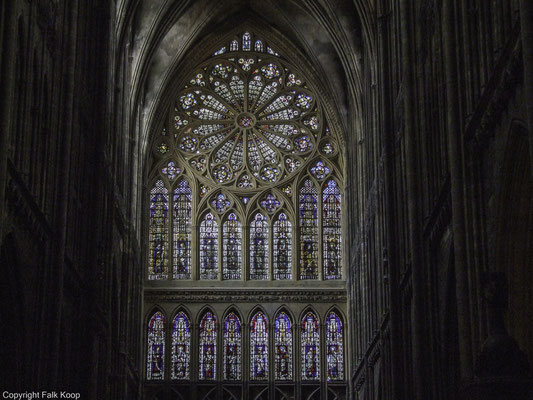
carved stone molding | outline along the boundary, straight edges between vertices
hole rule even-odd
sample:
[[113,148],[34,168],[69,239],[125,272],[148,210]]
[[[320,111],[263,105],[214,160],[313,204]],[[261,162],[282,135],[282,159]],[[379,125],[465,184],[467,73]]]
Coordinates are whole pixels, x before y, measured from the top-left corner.
[[345,290],[307,290],[301,289],[297,290],[283,289],[259,289],[255,290],[247,289],[242,290],[236,289],[217,289],[208,288],[204,289],[177,289],[173,290],[165,289],[161,290],[155,289],[145,290],[143,300],[153,302],[205,303],[250,302],[259,303],[263,302],[268,303],[276,302],[283,303],[329,303],[333,302],[337,303],[346,302],[347,298]]

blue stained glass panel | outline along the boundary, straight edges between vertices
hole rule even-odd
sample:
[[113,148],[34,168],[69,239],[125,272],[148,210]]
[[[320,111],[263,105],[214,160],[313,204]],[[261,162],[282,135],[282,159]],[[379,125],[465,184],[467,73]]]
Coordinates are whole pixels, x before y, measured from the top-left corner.
[[218,279],[218,227],[216,219],[211,213],[207,213],[200,225],[200,279]]
[[293,380],[293,346],[292,325],[289,316],[284,312],[280,312],[276,318],[274,327],[275,365],[275,380]]
[[147,380],[164,380],[164,374],[165,344],[165,316],[159,311],[154,313],[149,321],[148,326],[147,338],[148,342],[147,367]]
[[250,374],[252,380],[266,380],[268,377],[268,338],[267,321],[265,315],[261,312],[257,312],[252,319],[250,333],[250,359],[251,357],[250,366],[251,369]]
[[241,380],[241,374],[242,340],[241,323],[239,317],[234,313],[230,313],[226,318],[224,324],[224,351],[223,355],[224,375],[224,379],[229,380]]
[[182,380],[190,379],[190,347],[191,337],[190,322],[188,316],[183,312],[179,312],[174,319],[173,323],[172,340],[172,349],[171,362],[172,366],[171,373],[171,379]]
[[301,325],[301,376],[303,380],[316,380],[320,379],[320,337],[318,320],[313,312],[308,312],[302,320]]
[[318,192],[316,187],[311,180],[306,180],[300,190],[299,205],[300,241],[300,279],[318,279]]
[[199,328],[200,332],[199,339],[199,380],[216,380],[216,339],[217,335],[216,330],[216,317],[210,312],[206,312],[201,321]]
[[341,320],[335,312],[330,312],[326,320],[326,335],[327,357],[327,366],[328,370],[327,381],[344,380],[343,337],[343,325]]
[[166,279],[168,276],[167,270],[168,256],[168,233],[169,229],[168,210],[169,197],[168,190],[165,186],[162,180],[158,180],[154,186],[150,193],[150,208],[149,231],[149,279]]

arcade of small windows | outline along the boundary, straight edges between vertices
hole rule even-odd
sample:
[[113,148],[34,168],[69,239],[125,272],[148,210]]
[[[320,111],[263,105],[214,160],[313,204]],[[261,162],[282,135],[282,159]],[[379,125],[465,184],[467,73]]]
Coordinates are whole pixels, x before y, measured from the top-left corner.
[[148,251],[148,280],[342,280],[342,175],[339,166],[343,162],[337,135],[330,131],[322,105],[299,71],[263,41],[248,31],[217,51],[189,75],[178,95],[165,127],[153,142],[154,167],[150,176]]
[[[184,381],[194,380],[203,381],[242,381],[246,379],[253,381],[267,381],[271,376],[276,381],[314,381],[325,380],[329,382],[341,381],[345,380],[344,365],[344,326],[340,315],[334,311],[328,311],[322,325],[315,311],[307,311],[296,325],[290,313],[283,310],[279,311],[271,322],[266,314],[262,311],[255,312],[246,324],[235,310],[230,310],[220,322],[211,310],[200,313],[197,325],[193,324],[185,311],[179,311],[168,323],[162,311],[155,311],[147,322],[147,355],[146,378],[151,381],[165,380]],[[194,349],[192,343],[194,336],[196,345]]]

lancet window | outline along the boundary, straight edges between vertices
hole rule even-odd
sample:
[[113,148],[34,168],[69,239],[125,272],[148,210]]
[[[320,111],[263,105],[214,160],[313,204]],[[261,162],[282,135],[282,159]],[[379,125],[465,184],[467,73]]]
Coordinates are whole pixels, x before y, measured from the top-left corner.
[[217,327],[216,328],[217,322],[215,317],[212,313],[207,311],[200,322],[199,329],[199,380],[216,380],[216,355]]
[[[204,280],[328,280],[343,279],[342,254],[342,157],[338,135],[328,124],[328,115],[311,82],[307,81],[300,70],[286,61],[262,38],[250,32],[245,32],[219,48],[187,76],[177,94],[167,122],[153,143],[154,170],[152,174],[155,183],[150,194],[150,215],[148,273],[149,279]],[[168,273],[170,259],[173,273]]]
[[326,320],[326,331],[327,361],[327,381],[344,380],[344,363],[343,340],[343,325],[341,319],[335,312],[330,312]]
[[293,380],[293,342],[292,325],[290,317],[284,312],[280,312],[275,319],[274,334],[275,379],[278,380]]
[[190,379],[190,358],[191,336],[191,331],[190,320],[184,312],[179,312],[174,318],[172,330],[172,344],[171,375],[171,379],[182,380]]
[[162,313],[158,311],[153,314],[148,323],[147,342],[148,340],[147,369],[147,380],[160,380],[164,379],[165,351],[165,319]]
[[268,358],[269,360],[268,351],[268,336],[267,321],[265,315],[261,312],[257,312],[252,319],[250,327],[250,375],[252,380],[264,380],[268,378]]
[[232,312],[226,316],[224,323],[224,351],[223,355],[224,377],[225,380],[241,380],[242,350],[242,333],[241,322],[239,318],[235,313]]
[[301,372],[301,376],[303,380],[316,380],[320,378],[320,338],[319,323],[317,318],[313,312],[308,312],[301,321],[301,335],[300,339],[301,343],[301,363],[302,367]]

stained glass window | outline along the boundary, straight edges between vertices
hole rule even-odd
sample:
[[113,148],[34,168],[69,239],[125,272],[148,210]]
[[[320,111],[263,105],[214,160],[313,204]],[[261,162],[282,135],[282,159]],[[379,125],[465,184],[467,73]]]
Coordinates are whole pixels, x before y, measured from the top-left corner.
[[216,319],[212,312],[207,311],[201,320],[199,328],[199,380],[216,380]]
[[334,312],[330,312],[326,320],[326,335],[327,357],[327,381],[340,380],[344,380],[343,345],[343,325],[338,315]]
[[241,275],[242,229],[241,225],[235,213],[231,213],[224,223],[223,236],[223,279],[230,280],[241,279],[242,273]]
[[241,341],[242,336],[241,331],[241,323],[239,317],[234,312],[228,314],[224,322],[224,350],[223,357],[224,379],[227,380],[239,380],[241,379],[242,349]]
[[244,52],[245,51],[250,51],[251,47],[251,36],[249,32],[245,32],[243,35],[242,44]]
[[191,234],[192,190],[186,180],[181,180],[174,190],[173,203],[173,259],[174,279],[191,279]]
[[162,180],[158,180],[151,191],[150,196],[150,209],[149,232],[149,279],[167,279],[168,250],[168,232],[169,228],[168,219],[168,203],[169,201],[168,190]]
[[313,312],[308,312],[302,320],[301,325],[301,375],[303,380],[318,380],[320,377],[320,344],[319,323],[317,318]]
[[147,380],[160,380],[164,379],[164,369],[165,347],[165,319],[163,314],[159,311],[154,313],[149,321],[148,326],[147,338],[148,342],[147,363]]
[[306,180],[300,190],[299,207],[300,235],[300,279],[318,279],[318,274],[318,192],[316,187],[311,180]]
[[[198,67],[204,71],[199,82],[197,72],[193,73],[188,81],[194,85],[194,90],[185,87],[177,96],[178,100],[173,111],[175,121],[179,121],[176,136],[177,149],[189,165],[193,166],[191,173],[213,181],[217,187],[223,185],[230,191],[232,187],[255,189],[274,185],[289,177],[296,177],[297,173],[305,169],[309,170],[312,159],[308,157],[321,141],[324,116],[315,95],[309,88],[305,88],[299,74],[281,60],[263,53],[259,56],[251,50],[261,51],[270,49],[263,40],[252,41],[252,33],[243,33],[241,48],[237,39],[228,44],[229,52],[217,54]],[[232,52],[240,50],[245,51],[237,56]]]
[[264,280],[268,279],[268,234],[267,217],[260,213],[257,213],[253,219],[250,225],[250,279],[254,280]]
[[183,380],[190,379],[190,353],[191,337],[190,322],[188,316],[183,312],[179,312],[174,319],[173,324],[172,336],[171,379]]
[[292,267],[292,228],[291,223],[285,213],[280,213],[273,226],[273,257],[274,279],[279,280],[292,278],[291,265]]
[[199,239],[200,241],[200,279],[217,279],[218,275],[218,227],[216,219],[211,213],[207,213],[200,225]]
[[328,180],[324,186],[323,191],[322,231],[323,233],[323,269],[324,279],[341,279],[341,258],[342,254],[341,245],[341,194],[339,188],[334,180]]
[[285,312],[280,312],[275,320],[274,333],[275,380],[293,380],[293,346],[292,327],[291,320]]
[[268,378],[268,339],[267,320],[265,316],[262,312],[257,312],[251,320],[250,333],[250,376],[252,380],[264,380]]

